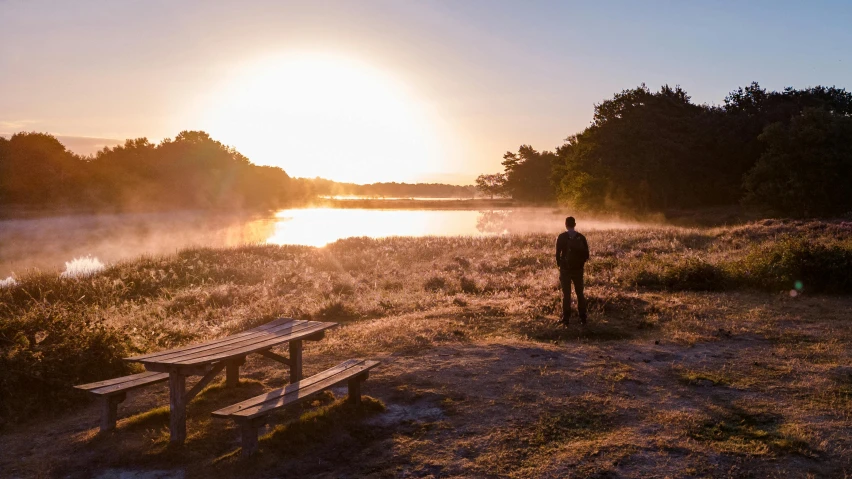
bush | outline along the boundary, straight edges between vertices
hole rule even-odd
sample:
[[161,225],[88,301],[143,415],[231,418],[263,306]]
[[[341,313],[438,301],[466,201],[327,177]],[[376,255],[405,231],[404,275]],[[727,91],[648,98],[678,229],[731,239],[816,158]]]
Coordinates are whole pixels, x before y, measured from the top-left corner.
[[315,316],[319,319],[333,321],[345,321],[357,319],[360,315],[359,312],[346,303],[338,300],[329,302],[320,309]]
[[444,277],[438,276],[433,276],[424,281],[424,289],[431,292],[444,291],[448,289],[448,285],[447,281]]
[[852,117],[823,110],[807,109],[799,116],[793,118],[789,124],[777,123],[768,126],[759,137],[766,145],[766,151],[744,178],[747,201],[770,207],[784,215],[809,216],[820,216],[842,214],[852,211],[852,160]]
[[732,269],[739,283],[743,285],[773,290],[794,288],[798,285],[810,292],[841,293],[852,293],[852,240],[821,243],[805,238],[789,236],[776,241],[769,242],[753,247],[742,260],[732,263]]
[[41,308],[34,309],[23,315],[10,317],[0,323],[0,424],[11,421],[19,421],[49,406],[53,409],[60,409],[65,405],[85,396],[72,389],[74,385],[120,376],[129,372],[128,365],[121,360],[129,353],[129,340],[127,336],[102,324],[95,316],[94,309],[72,310],[45,305]]
[[676,290],[715,291],[721,291],[733,285],[730,277],[724,269],[699,258],[687,257],[673,262],[661,263],[649,260],[641,261],[638,268],[633,269],[632,282],[638,286]]
[[462,276],[459,281],[460,283],[460,287],[463,292],[467,294],[475,294],[479,292],[479,288],[475,280],[476,279],[471,278],[467,276]]

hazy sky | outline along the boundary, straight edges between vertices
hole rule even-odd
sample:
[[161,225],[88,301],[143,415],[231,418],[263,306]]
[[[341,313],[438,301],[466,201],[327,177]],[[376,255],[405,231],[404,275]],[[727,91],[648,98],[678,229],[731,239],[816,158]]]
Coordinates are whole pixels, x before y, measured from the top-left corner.
[[478,173],[499,171],[502,154],[526,142],[540,149],[552,149],[589,124],[594,103],[644,82],[654,89],[665,83],[682,85],[697,102],[720,103],[728,91],[756,80],[769,89],[826,85],[852,88],[852,2],[643,2],[425,1],[267,1],[247,2],[179,1],[70,1],[0,0],[0,132],[46,131],[57,135],[120,139],[145,136],[155,141],[187,129],[203,129],[247,155],[254,163],[279,165],[294,176],[321,176],[344,181],[439,181],[470,183]]

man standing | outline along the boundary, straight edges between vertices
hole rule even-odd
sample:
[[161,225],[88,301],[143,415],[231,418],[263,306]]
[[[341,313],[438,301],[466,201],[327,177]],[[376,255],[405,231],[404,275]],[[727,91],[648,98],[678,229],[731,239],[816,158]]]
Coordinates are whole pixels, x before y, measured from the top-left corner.
[[571,313],[571,283],[573,283],[577,299],[578,312],[581,324],[585,324],[587,317],[586,300],[584,294],[584,266],[589,257],[589,248],[585,237],[575,230],[576,222],[574,218],[569,216],[564,220],[567,231],[560,234],[557,239],[556,246],[556,260],[560,270],[560,280],[563,296],[563,310],[560,322],[567,327]]

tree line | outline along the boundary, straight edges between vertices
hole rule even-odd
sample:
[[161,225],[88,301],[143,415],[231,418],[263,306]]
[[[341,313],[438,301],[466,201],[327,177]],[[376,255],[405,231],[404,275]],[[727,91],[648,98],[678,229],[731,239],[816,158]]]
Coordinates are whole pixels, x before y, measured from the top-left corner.
[[320,178],[291,178],[282,168],[256,165],[233,148],[216,141],[203,131],[182,131],[174,138],[154,143],[145,138],[128,140],[122,145],[105,148],[93,155],[83,156],[71,152],[55,137],[46,133],[25,132],[12,135],[9,139],[0,137],[0,205],[40,209],[73,208],[119,211],[187,209],[246,209],[269,208],[305,204],[322,195],[356,195],[380,197],[471,197],[474,187],[436,184],[379,183],[367,185],[340,183]]
[[540,203],[557,201],[589,212],[616,209],[644,212],[741,204],[757,205],[785,215],[816,216],[843,214],[852,211],[852,94],[841,88],[820,86],[798,90],[768,91],[756,83],[729,93],[721,105],[695,104],[681,87],[662,86],[656,93],[644,85],[615,94],[612,98],[596,104],[591,125],[581,132],[570,136],[554,151],[538,151],[528,144],[504,155],[504,172],[477,178],[477,187],[485,194],[511,196],[517,200]]
[[312,192],[316,195],[325,196],[354,196],[376,198],[410,198],[414,197],[431,198],[474,198],[476,191],[473,185],[454,185],[435,183],[412,183],[382,182],[367,184],[361,184],[338,182],[322,178],[302,179],[309,184]]
[[91,156],[80,156],[71,152],[53,136],[45,133],[17,133],[7,140],[0,137],[0,204],[42,208],[77,207],[124,210],[151,209],[224,209],[275,207],[305,198],[306,189],[280,168],[255,165],[233,148],[216,141],[203,131],[183,131],[173,139],[165,139],[156,145],[145,138],[128,140],[122,145],[105,148]]

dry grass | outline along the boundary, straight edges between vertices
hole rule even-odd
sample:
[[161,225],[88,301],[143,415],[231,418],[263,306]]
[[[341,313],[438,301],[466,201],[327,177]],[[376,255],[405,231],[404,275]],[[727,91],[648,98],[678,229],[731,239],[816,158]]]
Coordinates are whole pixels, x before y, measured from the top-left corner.
[[[736,228],[589,232],[593,260],[588,264],[589,326],[564,328],[554,322],[560,302],[550,237],[348,239],[323,248],[254,246],[225,250],[198,249],[116,265],[93,277],[70,280],[41,276],[23,278],[18,286],[0,290],[4,364],[21,367],[39,357],[37,368],[2,372],[5,386],[20,386],[29,394],[3,397],[7,424],[0,438],[0,468],[16,476],[95,476],[103,470],[183,469],[190,477],[318,476],[385,477],[783,477],[800,476],[841,477],[852,469],[852,377],[846,369],[852,360],[849,296],[812,296],[806,284],[800,296],[729,281],[748,257],[771,246],[777,235],[801,231],[814,243],[836,247],[849,241],[847,224],[765,222]],[[352,412],[330,395],[277,417],[261,442],[261,454],[249,464],[239,460],[234,426],[208,416],[212,410],[284,384],[281,368],[261,358],[249,359],[240,389],[209,386],[190,407],[187,445],[169,448],[164,386],[133,394],[121,408],[118,429],[104,437],[94,436],[97,409],[67,386],[124,373],[120,357],[229,334],[281,316],[335,320],[344,325],[305,349],[306,372],[312,373],[352,357],[375,357],[384,362],[364,387],[384,407]],[[23,373],[36,377],[50,387],[34,387]],[[725,284],[718,292],[716,274],[722,271]],[[676,284],[646,278],[679,278]]]

